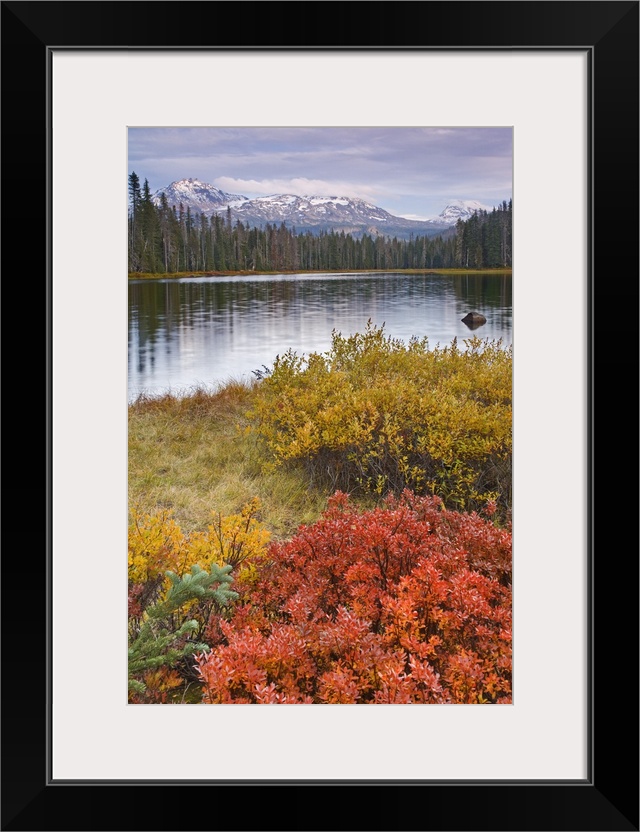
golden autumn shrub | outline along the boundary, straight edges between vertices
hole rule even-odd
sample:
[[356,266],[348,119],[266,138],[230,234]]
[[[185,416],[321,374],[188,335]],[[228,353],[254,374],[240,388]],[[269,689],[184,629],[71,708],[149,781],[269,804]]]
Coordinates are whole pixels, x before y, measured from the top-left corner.
[[408,343],[390,337],[369,321],[364,332],[346,338],[334,330],[330,351],[301,356],[290,350],[278,357],[270,374],[261,381],[252,415],[269,456],[269,466],[279,466],[293,460],[304,463],[313,483],[335,490],[383,495],[409,488],[419,494],[437,494],[449,508],[466,511],[479,509],[491,500],[498,506],[498,519],[507,517],[511,503],[512,401],[512,351],[500,342],[476,337],[464,340],[464,349],[454,340],[449,346],[430,349],[427,339],[412,338]]
[[173,518],[170,510],[162,510],[155,514],[139,513],[133,508],[129,528],[129,551],[128,556],[130,584],[145,584],[163,575],[167,569],[181,576],[195,564],[205,569],[212,564],[221,566],[226,564],[235,568],[242,564],[247,566],[260,560],[265,553],[271,535],[257,519],[260,508],[260,502],[255,498],[242,507],[239,514],[223,515],[214,511],[213,519],[206,532],[193,532],[186,535]]

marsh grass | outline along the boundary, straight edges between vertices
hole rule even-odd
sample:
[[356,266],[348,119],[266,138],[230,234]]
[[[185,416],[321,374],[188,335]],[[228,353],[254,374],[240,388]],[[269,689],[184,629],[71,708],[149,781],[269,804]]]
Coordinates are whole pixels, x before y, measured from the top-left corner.
[[130,404],[128,418],[129,450],[129,507],[153,514],[162,509],[170,509],[176,521],[185,532],[204,530],[212,521],[213,513],[237,514],[250,499],[258,497],[261,504],[260,519],[276,539],[291,536],[301,523],[313,523],[325,508],[327,495],[311,488],[302,468],[291,465],[271,473],[263,473],[264,458],[255,433],[249,430],[248,413],[253,405],[258,381],[248,383],[232,380],[213,389],[197,388],[185,392],[154,397],[141,396]]

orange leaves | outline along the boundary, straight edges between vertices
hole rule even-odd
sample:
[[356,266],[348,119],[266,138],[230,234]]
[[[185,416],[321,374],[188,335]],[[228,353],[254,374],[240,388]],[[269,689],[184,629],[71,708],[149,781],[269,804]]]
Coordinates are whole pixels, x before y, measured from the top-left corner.
[[348,667],[344,667],[339,661],[334,669],[323,674],[319,681],[319,690],[318,695],[320,700],[325,703],[342,704],[350,704],[358,702],[360,698],[360,688],[357,677]]
[[511,689],[511,577],[510,534],[478,516],[443,511],[440,500],[407,492],[378,509],[358,514],[344,494],[336,494],[322,518],[315,525],[301,528],[294,539],[270,545],[268,562],[229,621],[220,622],[211,652],[196,659],[208,702],[313,703],[471,703],[510,702]]

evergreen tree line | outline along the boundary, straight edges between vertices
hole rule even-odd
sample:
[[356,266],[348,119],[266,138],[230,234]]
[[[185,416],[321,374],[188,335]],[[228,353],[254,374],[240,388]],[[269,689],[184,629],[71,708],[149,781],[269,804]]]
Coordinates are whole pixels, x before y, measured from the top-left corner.
[[162,193],[159,207],[152,201],[148,180],[141,187],[138,175],[133,171],[129,177],[128,258],[130,272],[159,273],[226,271],[370,270],[375,269],[485,268],[510,267],[512,263],[512,201],[505,202],[491,211],[478,211],[467,221],[458,220],[454,235],[433,237],[417,236],[407,240],[367,235],[357,238],[343,232],[299,233],[283,224],[266,224],[264,228],[252,228],[239,221],[233,222],[228,208],[225,216],[215,215],[208,217],[184,207],[169,206],[166,195]]

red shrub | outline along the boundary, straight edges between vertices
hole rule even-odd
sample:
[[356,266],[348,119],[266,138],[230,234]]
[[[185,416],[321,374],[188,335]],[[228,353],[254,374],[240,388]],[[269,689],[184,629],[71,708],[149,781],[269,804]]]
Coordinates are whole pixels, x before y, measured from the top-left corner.
[[300,528],[293,540],[271,544],[268,561],[230,620],[212,623],[209,634],[212,651],[195,657],[205,690],[204,702],[313,703],[490,703],[511,702],[511,534],[477,515],[445,511],[439,498],[416,496],[406,490],[399,499],[390,499],[383,508],[359,514],[344,494],[336,493],[323,517],[314,525]]

